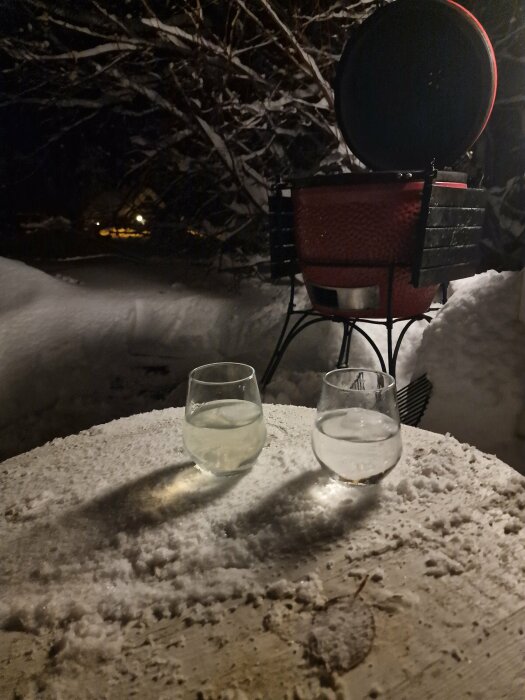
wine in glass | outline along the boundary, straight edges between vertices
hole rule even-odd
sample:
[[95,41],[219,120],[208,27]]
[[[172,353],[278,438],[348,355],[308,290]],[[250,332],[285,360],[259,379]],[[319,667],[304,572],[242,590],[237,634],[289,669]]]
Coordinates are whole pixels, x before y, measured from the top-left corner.
[[266,438],[266,431],[259,391],[254,369],[249,365],[231,362],[219,362],[198,367],[190,371],[183,429],[183,440],[185,448],[199,469],[216,475],[227,476],[246,471],[253,465],[262,449]]
[[328,372],[324,377],[312,438],[313,450],[319,463],[339,480],[358,485],[367,485],[376,483],[394,467],[401,457],[402,447],[399,416],[394,378],[386,373],[371,370],[343,368]]

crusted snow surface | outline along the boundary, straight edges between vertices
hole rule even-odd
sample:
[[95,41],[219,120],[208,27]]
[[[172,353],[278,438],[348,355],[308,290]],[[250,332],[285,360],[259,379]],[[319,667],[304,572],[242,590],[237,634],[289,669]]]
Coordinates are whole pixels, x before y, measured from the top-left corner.
[[[347,600],[337,600],[328,604],[316,613],[313,620],[312,628],[308,637],[308,650],[313,660],[322,665],[328,670],[343,672],[348,671],[364,660],[372,644],[374,635],[374,622],[370,607],[365,605],[359,600],[353,601],[350,614]],[[349,618],[353,621],[349,625]]]
[[[494,572],[512,596],[523,575],[524,541],[520,534],[525,521],[525,480],[494,459],[450,438],[404,427],[404,458],[379,488],[351,489],[329,480],[319,468],[308,445],[315,412],[306,408],[264,405],[269,440],[252,471],[237,479],[219,479],[203,475],[187,462],[181,443],[182,409],[167,409],[122,419],[46,445],[4,462],[1,469],[0,550],[0,626],[5,630],[55,633],[53,653],[58,659],[116,658],[129,625],[146,627],[160,619],[178,617],[190,623],[219,622],[227,609],[267,598],[274,603],[273,615],[279,619],[281,600],[314,610],[326,605],[327,597],[315,568],[300,580],[284,576],[275,563],[336,544],[345,547],[350,576],[371,575],[368,600],[380,611],[391,613],[419,604],[417,592],[390,590],[377,558],[409,546],[420,551],[420,575],[425,587],[445,576],[477,576],[481,550],[485,561],[504,562],[504,570]],[[315,646],[324,662],[345,665],[358,656],[359,639],[351,638],[352,649],[343,649],[330,631],[324,640],[321,622],[314,628]],[[362,633],[361,644],[370,646],[369,631]],[[414,526],[414,514],[419,513],[423,525]]]
[[[290,425],[284,408],[267,409],[269,439],[264,456],[249,474],[239,479],[218,479],[201,474],[186,460],[181,441],[182,409],[169,409],[113,422],[52,443],[2,463],[2,588],[0,623],[4,629],[32,631],[66,627],[64,647],[96,643],[112,654],[118,646],[121,626],[136,620],[150,622],[164,617],[183,616],[193,621],[214,619],[222,613],[216,602],[264,594],[267,560],[340,531],[353,498],[343,489],[336,501],[324,502],[318,467],[308,449],[297,450],[297,428]],[[308,432],[313,415],[303,408]]]

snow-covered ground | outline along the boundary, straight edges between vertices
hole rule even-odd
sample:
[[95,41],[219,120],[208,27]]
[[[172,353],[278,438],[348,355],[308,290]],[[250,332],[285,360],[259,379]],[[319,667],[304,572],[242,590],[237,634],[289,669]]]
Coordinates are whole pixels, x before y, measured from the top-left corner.
[[[242,361],[253,365],[261,377],[280,330],[288,294],[287,286],[275,286],[256,277],[240,278],[188,262],[156,261],[141,264],[110,257],[42,264],[42,270],[13,260],[0,259],[0,459],[29,449],[57,436],[64,436],[114,418],[165,407],[184,405],[187,373],[197,365],[220,360]],[[424,321],[413,326],[404,341],[398,365],[398,386],[426,370],[435,388],[422,427],[452,434],[523,468],[525,441],[517,435],[525,390],[525,325],[518,321],[517,311],[521,277],[518,273],[488,273],[455,285],[456,292],[429,328]],[[322,372],[335,366],[342,328],[328,322],[310,327],[293,342],[264,398],[268,402],[315,406]],[[354,333],[350,363],[355,366],[377,367],[376,359],[362,338]],[[367,326],[380,348],[385,349],[385,329]]]

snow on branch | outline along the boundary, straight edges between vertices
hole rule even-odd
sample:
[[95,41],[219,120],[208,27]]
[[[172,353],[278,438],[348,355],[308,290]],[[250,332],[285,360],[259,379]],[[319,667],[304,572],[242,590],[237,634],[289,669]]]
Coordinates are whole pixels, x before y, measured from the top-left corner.
[[322,92],[330,107],[333,107],[333,92],[327,82],[323,77],[315,61],[300,44],[293,33],[279,17],[276,12],[267,0],[258,0],[272,18],[279,29],[284,35],[288,41],[300,58],[305,68],[317,82]]
[[[231,55],[226,48],[217,45],[201,36],[196,35],[192,35],[175,26],[169,26],[156,19],[147,18],[143,18],[142,21],[145,25],[155,28],[162,33],[167,33],[172,41],[175,37],[175,44],[180,48],[186,49],[188,44],[195,44],[207,50],[216,55],[221,56],[232,63],[235,67],[253,79],[259,81],[264,82],[258,74],[245,65],[236,57]],[[187,44],[182,43],[186,40]]]
[[40,60],[75,60],[90,58],[105,53],[119,51],[132,51],[137,49],[140,47],[135,43],[127,42],[116,42],[101,44],[95,47],[81,51],[72,51],[56,55],[41,55]]
[[[85,144],[83,171],[103,172],[104,177],[79,177],[87,201],[112,185],[118,195],[150,189],[169,204],[169,216],[164,212],[163,226],[219,233],[241,230],[246,238],[258,222],[264,223],[267,185],[278,178],[361,169],[362,165],[349,151],[336,124],[331,87],[337,60],[352,29],[377,8],[376,0],[332,0],[323,4],[316,0],[224,0],[220,3],[209,0],[128,0],[118,3],[102,0],[73,3],[69,0],[19,0],[5,5],[0,43],[0,109],[8,110],[26,111],[39,125],[42,149],[58,149],[64,136],[72,149]],[[496,10],[490,0],[463,0],[490,30],[499,57],[513,70],[523,68],[523,15],[514,0],[501,0]],[[523,107],[523,89],[507,89],[499,93],[497,107],[507,111]]]

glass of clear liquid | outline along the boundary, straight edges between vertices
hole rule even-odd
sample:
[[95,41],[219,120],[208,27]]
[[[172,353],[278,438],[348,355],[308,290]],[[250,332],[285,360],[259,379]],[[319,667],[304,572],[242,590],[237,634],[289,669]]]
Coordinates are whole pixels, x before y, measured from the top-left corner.
[[266,431],[260,395],[254,369],[249,365],[231,362],[219,362],[198,367],[190,371],[183,429],[183,441],[187,452],[200,470],[219,476],[229,476],[251,469],[261,451],[266,438]]
[[388,374],[373,370],[344,368],[328,372],[324,377],[312,437],[312,448],[319,463],[337,479],[355,485],[369,485],[377,483],[396,465],[402,455],[402,446],[395,380]]

